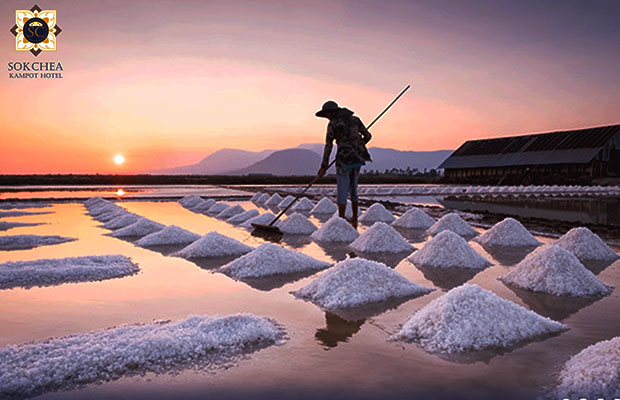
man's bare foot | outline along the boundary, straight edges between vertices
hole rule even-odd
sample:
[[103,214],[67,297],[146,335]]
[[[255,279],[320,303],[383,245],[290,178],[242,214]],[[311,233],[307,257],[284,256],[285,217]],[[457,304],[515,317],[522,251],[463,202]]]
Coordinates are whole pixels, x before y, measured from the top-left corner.
[[357,219],[351,218],[346,218],[346,219],[352,226],[354,228],[357,230],[358,226],[358,222]]

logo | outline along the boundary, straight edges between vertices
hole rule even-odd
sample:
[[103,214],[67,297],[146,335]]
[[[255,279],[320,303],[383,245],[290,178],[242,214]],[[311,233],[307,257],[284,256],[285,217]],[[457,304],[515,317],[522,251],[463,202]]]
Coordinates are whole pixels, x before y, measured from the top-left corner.
[[16,37],[16,44],[15,46],[17,51],[29,51],[36,57],[43,51],[56,51],[57,47],[57,36],[62,32],[61,28],[57,25],[57,19],[56,10],[43,10],[36,4],[29,10],[16,10],[16,23],[10,31]]

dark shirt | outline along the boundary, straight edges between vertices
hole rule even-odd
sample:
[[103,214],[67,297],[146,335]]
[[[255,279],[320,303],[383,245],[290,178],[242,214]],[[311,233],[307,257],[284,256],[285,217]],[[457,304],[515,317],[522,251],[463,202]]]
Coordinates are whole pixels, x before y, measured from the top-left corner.
[[337,116],[331,119],[327,128],[326,138],[321,168],[327,168],[333,145],[334,139],[337,145],[336,160],[336,167],[342,167],[357,165],[362,165],[367,161],[372,161],[365,145],[371,140],[371,135],[362,122],[358,117],[353,115],[353,112],[347,109],[341,109]]

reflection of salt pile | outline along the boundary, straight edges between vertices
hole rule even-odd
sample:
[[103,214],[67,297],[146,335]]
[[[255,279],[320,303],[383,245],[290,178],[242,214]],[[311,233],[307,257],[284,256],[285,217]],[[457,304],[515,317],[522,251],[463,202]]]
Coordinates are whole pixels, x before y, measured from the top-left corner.
[[283,221],[278,224],[278,226],[281,232],[287,234],[309,235],[318,229],[317,227],[303,215],[298,213],[296,213],[286,218],[284,221]]
[[312,208],[311,213],[314,214],[332,214],[337,211],[337,205],[334,203],[329,199],[324,197]]
[[78,239],[58,236],[46,236],[32,235],[26,234],[28,235],[22,235],[0,236],[0,250],[19,250],[35,248],[40,246],[55,245],[76,240]]
[[424,211],[417,208],[411,208],[404,214],[393,222],[391,226],[394,226],[411,229],[426,229],[433,225],[435,221],[432,217],[428,216]]
[[589,296],[606,295],[611,291],[595,275],[584,267],[575,256],[566,250],[556,245],[546,245],[532,253],[519,263],[517,267],[500,279],[504,282],[525,289],[561,296]]
[[216,202],[214,199],[208,199],[206,200],[201,202],[197,205],[191,208],[192,211],[200,213],[204,213],[208,211]]
[[141,217],[137,215],[128,213],[117,217],[105,223],[103,227],[107,229],[113,230],[125,227],[134,223],[141,219]]
[[[271,212],[267,212],[265,213],[249,219],[242,223],[240,226],[246,228],[253,228],[252,223],[256,224],[265,225],[271,223],[276,216],[272,213]],[[279,225],[277,221],[274,225],[275,226]]]
[[72,282],[97,281],[125,276],[138,272],[139,268],[126,257],[119,255],[109,255],[105,256],[94,256],[51,259],[45,259],[30,261],[8,262],[0,265],[0,290],[15,287],[22,287],[27,288],[37,286],[46,286]]
[[210,215],[216,215],[230,207],[228,204],[224,203],[217,203],[217,202],[213,205],[207,210],[205,212]]
[[428,294],[431,290],[411,282],[402,275],[384,264],[360,258],[353,258],[340,262],[330,269],[321,274],[306,286],[292,293],[297,297],[307,300],[327,309],[349,308],[398,298],[418,296]]
[[518,221],[509,217],[494,225],[493,227],[474,240],[484,245],[511,247],[528,247],[537,246],[541,244],[532,234],[528,232],[526,228]]
[[234,224],[239,224],[259,215],[259,211],[255,209],[251,209],[244,212],[235,215],[228,219],[227,218],[227,222]]
[[479,233],[473,228],[456,213],[450,213],[445,215],[432,225],[427,231],[431,235],[435,235],[444,230],[449,230],[461,236],[474,236]]
[[359,236],[359,233],[344,219],[334,215],[310,236],[316,241],[323,242],[351,242]]
[[509,347],[525,340],[533,339],[542,335],[562,331],[567,329],[563,324],[541,316],[478,286],[473,284],[466,284],[451,290],[442,296],[435,299],[414,314],[394,337],[401,340],[419,342],[427,351],[434,352],[454,353],[471,350],[481,350],[486,348]]
[[249,253],[237,259],[222,267],[221,271],[231,276],[239,279],[248,278],[258,278],[283,274],[288,274],[308,271],[321,270],[327,268],[330,264],[313,258],[302,253],[293,251],[272,243],[264,243]]
[[256,201],[257,204],[262,204],[269,200],[270,196],[268,193],[263,193]]
[[190,196],[186,196],[179,200],[179,203],[183,206],[189,208],[196,206],[202,202],[203,200],[200,196],[194,195],[188,195]]
[[164,373],[198,365],[205,360],[215,367],[227,367],[242,354],[284,341],[285,332],[283,327],[273,320],[248,314],[211,317],[195,316],[176,322],[157,322],[119,327],[3,348],[0,352],[3,361],[0,365],[0,398],[31,397],[49,390],[67,390],[89,383],[95,383],[118,379],[124,376],[143,375],[148,372]]
[[246,245],[234,239],[220,234],[216,232],[210,232],[178,252],[174,253],[174,256],[185,258],[197,258],[220,257],[234,256],[244,254],[252,251],[252,247]]
[[588,260],[611,261],[620,257],[601,240],[599,236],[590,231],[588,228],[582,227],[578,227],[572,229],[557,240],[556,244],[571,252],[580,260]]
[[409,252],[413,250],[413,247],[393,228],[383,222],[377,222],[363,233],[354,241],[350,245],[351,248],[360,252],[371,253],[379,252],[384,253],[394,253]]
[[200,239],[200,235],[181,228],[174,225],[170,225],[159,231],[148,235],[135,242],[135,245],[144,247],[151,246],[167,245],[188,244]]
[[464,268],[481,269],[487,267],[490,263],[473,249],[462,237],[451,231],[446,230],[441,232],[429,241],[426,244],[422,249],[414,253],[409,259],[413,263],[418,266],[425,267],[454,268]]
[[314,205],[311,200],[305,197],[303,197],[293,206],[293,210],[296,211],[309,211],[313,209]]
[[282,197],[277,193],[274,193],[264,204],[267,206],[273,207],[277,207],[280,202],[282,201]]
[[558,384],[554,390],[553,398],[562,399],[615,399],[620,398],[620,337],[616,337],[610,340],[602,341],[588,347],[569,359],[564,365],[559,375]]
[[262,197],[263,193],[261,192],[257,192],[252,196],[251,200],[252,202],[256,202]]
[[222,211],[222,212],[218,213],[216,217],[220,219],[227,219],[233,216],[241,213],[245,211],[243,207],[239,205],[234,205],[229,207]]
[[132,224],[110,233],[111,236],[119,238],[122,237],[134,237],[145,236],[150,234],[161,230],[165,228],[165,225],[155,222],[145,218],[143,218]]
[[394,222],[395,218],[382,204],[378,203],[374,203],[360,216],[359,221],[363,223],[369,224],[380,221],[389,223]]
[[277,204],[278,208],[284,208],[288,206],[292,203],[295,198],[293,196],[289,195],[288,195]]

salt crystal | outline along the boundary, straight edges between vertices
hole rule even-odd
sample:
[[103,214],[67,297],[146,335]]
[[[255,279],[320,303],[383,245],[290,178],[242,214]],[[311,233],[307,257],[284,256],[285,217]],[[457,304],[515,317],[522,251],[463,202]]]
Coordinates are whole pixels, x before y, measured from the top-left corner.
[[290,234],[309,235],[316,231],[317,227],[309,220],[303,214],[295,213],[287,218],[278,225],[280,231],[286,234]]
[[245,211],[243,207],[239,205],[232,205],[218,214],[217,215],[216,217],[220,219],[227,219],[233,216],[241,213]]
[[309,211],[313,209],[314,205],[311,200],[305,197],[303,197],[293,206],[293,210],[296,211]]
[[314,207],[311,211],[312,214],[332,214],[337,211],[337,205],[330,200],[330,199],[323,197]]
[[270,195],[268,193],[264,193],[257,199],[256,203],[258,204],[262,204],[266,202],[266,201],[270,199]]
[[496,224],[490,229],[474,240],[484,245],[494,246],[515,247],[526,247],[539,246],[541,243],[530,233],[527,230],[519,221],[509,217]]
[[418,266],[423,267],[454,268],[464,268],[481,269],[490,265],[490,262],[475,251],[462,237],[451,231],[445,230],[427,242],[424,247],[413,254],[409,259],[413,263]]
[[213,199],[208,199],[203,201],[192,207],[191,208],[192,211],[199,213],[204,213],[208,211],[217,202]]
[[250,201],[255,202],[256,202],[262,197],[263,193],[261,192],[256,192],[252,197]]
[[389,223],[394,222],[395,218],[382,204],[378,203],[374,203],[360,216],[359,221],[363,223],[369,224],[380,221]]
[[241,255],[252,251],[252,247],[246,245],[234,239],[220,234],[216,232],[209,232],[193,243],[172,255],[188,259],[195,258],[223,257]]
[[395,253],[410,252],[414,249],[412,245],[407,242],[395,229],[383,222],[377,222],[363,233],[354,241],[350,245],[351,248],[359,252],[372,253],[380,252],[383,253]]
[[199,204],[203,200],[200,196],[196,195],[188,195],[190,196],[186,196],[179,200],[179,203],[185,207],[190,208],[195,206]]
[[207,214],[212,215],[216,215],[230,207],[231,206],[227,204],[222,202],[218,203],[217,202],[211,206],[206,212]]
[[136,222],[130,225],[126,226],[111,233],[110,232],[110,236],[119,238],[124,237],[138,237],[145,236],[150,234],[161,230],[165,228],[165,225],[150,220],[145,218],[141,218]]
[[143,247],[165,245],[189,244],[199,239],[200,235],[181,228],[175,225],[170,225],[159,231],[150,234],[142,238],[134,243],[135,245]]
[[251,209],[244,212],[235,215],[226,220],[230,223],[233,224],[239,224],[259,215],[259,211],[255,209]]
[[286,197],[279,202],[277,206],[281,209],[286,207],[292,203],[295,198],[296,197],[290,196],[292,195],[287,195]]
[[316,241],[323,242],[353,242],[360,234],[344,219],[334,215],[310,236]]
[[434,224],[435,220],[431,217],[427,215],[424,211],[417,208],[410,208],[407,212],[397,219],[391,224],[393,226],[411,229],[427,229]]
[[456,213],[450,213],[443,216],[428,229],[426,232],[433,236],[444,230],[449,230],[454,232],[461,236],[469,237],[470,236],[475,236],[479,233],[465,221]]
[[[272,213],[271,212],[267,212],[265,213],[249,219],[242,223],[240,226],[246,228],[253,228],[252,223],[257,224],[263,225],[270,224],[276,216]],[[278,222],[277,222],[273,224],[277,226]]]
[[126,213],[115,218],[107,222],[103,226],[104,228],[112,230],[123,228],[136,222],[143,217],[130,213]]
[[282,197],[277,193],[275,193],[264,203],[266,206],[277,207],[280,202],[282,201]]
[[596,235],[587,228],[583,227],[578,227],[572,229],[557,240],[556,244],[574,254],[578,259],[583,260],[612,261],[620,257]]

